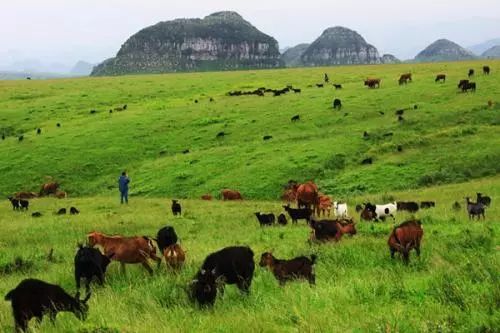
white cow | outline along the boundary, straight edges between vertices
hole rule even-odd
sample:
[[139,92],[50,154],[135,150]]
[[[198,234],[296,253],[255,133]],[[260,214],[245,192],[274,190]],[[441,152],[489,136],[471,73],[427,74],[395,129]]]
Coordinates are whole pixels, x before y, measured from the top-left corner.
[[390,203],[381,205],[375,205],[375,211],[377,220],[379,218],[383,220],[386,218],[384,217],[391,216],[394,220],[395,218],[394,216],[397,210],[397,202],[392,202],[394,203]]

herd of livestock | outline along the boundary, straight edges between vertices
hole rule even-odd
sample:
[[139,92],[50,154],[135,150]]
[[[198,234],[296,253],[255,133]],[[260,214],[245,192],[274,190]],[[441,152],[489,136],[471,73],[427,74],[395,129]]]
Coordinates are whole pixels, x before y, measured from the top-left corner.
[[[16,331],[26,332],[30,320],[35,317],[39,322],[46,314],[54,321],[57,313],[63,311],[73,312],[79,319],[85,319],[88,311],[87,302],[91,295],[90,283],[94,280],[103,286],[107,267],[111,261],[119,261],[124,272],[126,264],[141,264],[149,273],[154,274],[148,260],[155,260],[160,267],[163,258],[172,270],[181,270],[186,258],[186,252],[178,243],[178,236],[172,226],[165,226],[157,232],[156,238],[144,236],[111,236],[95,231],[87,234],[87,246],[80,245],[74,259],[74,272],[77,292],[74,298],[59,286],[35,279],[25,279],[5,295],[5,300],[11,301]],[[328,196],[321,193],[313,182],[299,183],[291,181],[286,185],[282,198],[289,203],[283,206],[284,212],[276,216],[272,213],[255,212],[255,216],[262,227],[275,224],[286,225],[288,221],[285,212],[294,224],[304,219],[310,229],[309,242],[339,242],[344,234],[355,235],[357,231],[354,219],[350,217],[347,203],[334,201]],[[225,284],[234,284],[245,294],[249,294],[255,268],[254,253],[249,246],[230,246],[208,255],[187,289],[190,299],[202,306],[213,306],[218,293],[223,293]],[[270,269],[281,286],[291,279],[306,279],[311,285],[315,284],[314,266],[317,259],[316,255],[298,257],[290,259],[278,259],[270,252],[264,252],[260,258],[259,265]],[[391,258],[398,252],[405,263],[409,263],[409,253],[413,248],[419,256],[422,238],[424,233],[420,221],[413,218],[393,228],[387,242]],[[399,202],[375,204],[367,202],[354,208],[362,221],[383,221],[389,217],[394,218],[398,210],[414,213],[423,208],[435,207],[434,201],[412,202]],[[49,183],[42,186],[40,193],[19,192],[9,198],[14,210],[29,210],[29,199],[48,195],[65,198],[67,193],[58,190],[58,183]],[[465,206],[469,219],[485,217],[485,210],[491,203],[491,198],[478,192],[476,202],[465,198]],[[262,88],[249,92],[235,91],[229,92],[228,96],[255,95],[262,96],[270,92],[277,96],[290,92],[301,93],[301,89],[288,86],[279,90]],[[463,92],[476,91],[476,84],[469,80],[475,73],[471,68],[468,80],[461,80],[458,86]],[[221,192],[222,200],[243,200],[241,192],[224,188]],[[379,88],[382,80],[372,77],[363,83],[370,88]],[[174,199],[171,207],[173,215],[182,215],[182,206]],[[412,81],[412,74],[402,74],[398,83],[402,85]],[[81,300],[80,285],[85,280],[86,296]],[[446,74],[437,74],[435,82],[446,82]],[[335,99],[332,106],[339,109],[343,106],[339,99]],[[74,215],[81,212],[75,207],[70,207],[69,213]],[[458,201],[451,207],[457,211],[463,209]],[[62,215],[67,213],[67,208],[61,208],[55,214]],[[491,72],[489,66],[483,66],[483,73],[487,75]],[[212,196],[206,193],[200,199],[213,200]],[[42,212],[32,212],[33,217],[42,217]],[[334,84],[335,89],[342,89],[342,84]],[[293,117],[292,122],[301,119],[298,115]],[[127,110],[126,105],[114,111]],[[336,218],[330,219],[332,209]],[[322,83],[315,85],[319,88],[325,87]],[[157,257],[157,247],[162,255]],[[292,202],[297,204],[296,208],[291,207]],[[217,137],[225,136],[222,131]],[[328,75],[324,80],[328,84]]]

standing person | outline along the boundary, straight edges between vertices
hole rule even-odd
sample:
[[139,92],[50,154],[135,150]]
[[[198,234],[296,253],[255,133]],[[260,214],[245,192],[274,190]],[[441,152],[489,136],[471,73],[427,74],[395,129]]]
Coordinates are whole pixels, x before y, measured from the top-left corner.
[[126,171],[123,171],[121,176],[120,176],[118,181],[120,194],[121,194],[121,204],[125,203],[124,202],[128,204],[128,189],[129,189],[128,185],[130,181]]

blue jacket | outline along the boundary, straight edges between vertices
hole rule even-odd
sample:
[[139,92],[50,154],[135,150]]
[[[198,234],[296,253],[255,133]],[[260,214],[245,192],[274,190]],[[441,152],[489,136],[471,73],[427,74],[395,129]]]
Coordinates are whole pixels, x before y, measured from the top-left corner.
[[123,192],[128,191],[128,185],[130,181],[130,179],[126,176],[121,175],[118,181],[119,187],[120,192]]

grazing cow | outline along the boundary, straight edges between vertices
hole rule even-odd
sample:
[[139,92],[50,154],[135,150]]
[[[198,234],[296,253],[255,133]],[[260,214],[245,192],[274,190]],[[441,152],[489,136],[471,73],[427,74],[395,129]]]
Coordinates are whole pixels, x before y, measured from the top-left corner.
[[156,240],[158,247],[161,253],[164,253],[165,249],[170,246],[176,244],[178,240],[178,237],[176,233],[174,228],[171,226],[165,226],[158,231]]
[[136,236],[131,237],[115,236],[110,236],[94,231],[87,235],[90,246],[101,245],[104,249],[104,254],[109,257],[112,253],[113,255],[112,259],[121,263],[122,271],[125,271],[125,264],[130,264],[141,263],[146,270],[153,275],[153,271],[148,263],[148,257],[160,263],[161,259],[156,256],[156,249],[151,239],[145,236],[140,237]]
[[469,82],[462,85],[462,92],[468,92],[469,90],[473,92],[477,91],[476,90],[476,83],[474,82]]
[[318,241],[328,241],[333,240],[336,242],[338,242],[344,234],[354,235],[357,233],[354,221],[351,219],[322,220],[318,221],[313,219],[309,224],[312,230],[311,240]]
[[370,88],[380,88],[380,85],[381,79],[375,78],[370,78],[364,81],[364,85],[369,87]]
[[335,109],[339,108],[337,109],[341,110],[342,106],[341,100],[337,98],[335,100],[334,98],[333,104],[333,108]]
[[446,81],[446,75],[444,74],[438,74],[435,79],[436,84],[437,82],[441,82],[445,83]]
[[181,215],[181,207],[180,203],[176,200],[172,200],[172,202],[171,209],[174,216]]
[[466,197],[466,205],[469,218],[469,219],[473,219],[475,215],[477,217],[478,221],[482,215],[484,221],[485,217],[485,212],[484,205],[481,203],[477,203],[471,202],[469,197]]
[[66,208],[60,208],[56,213],[56,215],[65,215],[67,212]]
[[20,200],[18,199],[16,199],[12,197],[8,197],[8,199],[11,203],[13,208],[13,210],[20,210]]
[[335,215],[337,217],[347,217],[348,215],[348,208],[347,203],[339,203],[335,201],[333,204]]
[[372,157],[368,157],[370,158],[363,159],[361,162],[362,165],[369,165],[373,163],[373,159]]
[[62,199],[67,198],[67,192],[63,191],[56,191],[55,196],[57,197],[55,198]]
[[259,212],[256,212],[255,214],[259,222],[260,226],[273,225],[275,222],[275,215],[272,213],[267,214],[263,214]]
[[243,199],[240,193],[240,192],[233,190],[227,189],[223,189],[221,192],[222,197],[224,201],[229,200],[241,200]]
[[287,225],[288,222],[285,215],[282,212],[278,217],[277,222],[278,220],[278,224],[283,225]]
[[211,194],[205,194],[201,196],[201,198],[202,200],[211,201],[213,198]]
[[403,260],[406,265],[409,261],[409,254],[410,250],[415,249],[418,257],[420,255],[420,246],[423,235],[423,230],[421,226],[421,222],[418,220],[409,220],[395,227],[392,231],[389,237],[388,242],[391,258],[395,258],[394,257],[395,252],[400,252],[403,257]]
[[264,141],[269,140],[273,138],[271,135],[267,135],[263,137],[263,139]]
[[39,193],[39,195],[40,197],[45,195],[56,194],[59,184],[56,182],[50,182],[52,183],[47,183],[43,184]]
[[163,252],[167,266],[172,268],[173,269],[180,269],[184,263],[185,261],[185,251],[177,244],[173,244],[169,246],[168,246]]
[[318,216],[322,216],[320,215],[326,216],[326,213],[330,216],[331,209],[333,205],[331,198],[328,196],[323,194],[319,194],[319,206]]
[[42,213],[38,212],[33,212],[31,216],[37,218],[37,217],[41,217],[42,215]]
[[104,278],[107,267],[111,261],[110,258],[114,255],[107,256],[103,255],[98,249],[91,247],[80,245],[74,259],[74,270],[77,292],[80,291],[81,278],[85,278],[86,293],[90,294],[90,284],[93,278],[97,279],[99,284],[102,286],[104,282]]
[[279,282],[282,287],[288,281],[296,279],[307,279],[310,285],[314,285],[315,283],[314,265],[316,261],[316,255],[311,255],[310,258],[303,256],[298,257],[288,260],[279,259],[275,258],[271,252],[266,252],[261,255],[261,259],[259,265],[262,267],[268,267]]
[[430,208],[435,207],[435,202],[433,201],[422,201],[420,204],[420,208],[425,209],[426,209]]
[[292,117],[291,120],[293,122],[300,120],[300,115],[296,115]]
[[253,258],[254,254],[252,250],[248,247],[238,246],[224,248],[207,256],[202,266],[191,283],[190,294],[190,298],[196,301],[201,305],[212,305],[214,304],[218,288],[222,294],[224,290],[224,284],[236,284],[239,289],[245,294],[249,294],[255,266]]
[[462,89],[463,86],[469,83],[469,80],[463,79],[464,80],[460,80],[458,84],[458,88],[461,89]]
[[333,84],[333,86],[334,86],[336,90],[342,89],[342,85],[340,84]]
[[14,194],[14,198],[19,199],[32,199],[38,197],[38,194],[34,192],[17,192]]
[[316,87],[319,88],[323,88],[324,86],[324,84],[316,84]]
[[363,211],[363,209],[362,205],[358,204],[357,204],[355,208],[356,212],[359,213],[362,211]]
[[397,204],[397,210],[400,211],[407,211],[411,213],[414,213],[418,211],[419,210],[419,206],[418,203],[414,202],[405,202],[399,201],[395,204]]
[[307,208],[300,208],[294,209],[296,208],[290,208],[290,207],[289,203],[288,205],[284,205],[283,207],[287,213],[288,213],[291,218],[293,223],[298,223],[296,222],[300,219],[305,219],[308,223],[310,220],[311,216],[313,212],[310,208],[306,207]]
[[70,214],[73,215],[78,215],[80,212],[77,208],[72,206],[71,208],[70,206]]
[[491,198],[488,196],[484,196],[480,193],[477,193],[477,203],[480,203],[487,207],[489,207],[491,203]]
[[18,141],[20,142],[23,141],[24,137],[23,135],[22,135],[18,137]]
[[489,75],[490,73],[490,67],[488,66],[483,66],[483,74],[485,75]]
[[312,206],[313,211],[317,211],[319,203],[319,193],[317,185],[312,182],[307,182],[297,186],[296,194],[297,202],[298,207],[308,207],[308,208]]
[[42,131],[41,128],[38,128],[37,131],[37,135],[40,135]]
[[411,83],[411,80],[410,80],[406,77],[403,76],[406,75],[405,73],[404,75],[402,75],[398,81],[398,82],[400,86],[402,85],[406,85],[408,82],[409,80]]
[[70,296],[59,286],[35,279],[26,279],[20,282],[17,287],[8,292],[5,297],[5,301],[11,301],[15,323],[15,328],[17,332],[25,332],[28,328],[29,321],[34,317],[41,323],[44,315],[48,314],[51,320],[54,322],[58,312],[72,312],[79,320],[85,320],[88,310],[87,302],[91,296],[90,292],[83,301],[79,299],[79,293],[74,297]]
[[459,202],[455,201],[453,205],[452,204],[452,209],[456,211],[462,210],[461,209],[461,204],[460,206]]
[[468,73],[468,77],[471,78],[473,75],[474,77],[475,72],[474,69],[469,69]]

